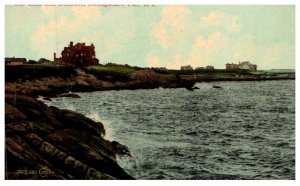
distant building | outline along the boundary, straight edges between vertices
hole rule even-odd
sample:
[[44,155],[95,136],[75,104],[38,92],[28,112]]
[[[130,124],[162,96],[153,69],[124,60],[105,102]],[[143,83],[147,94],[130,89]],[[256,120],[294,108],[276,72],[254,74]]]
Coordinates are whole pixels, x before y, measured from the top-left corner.
[[241,70],[247,70],[255,72],[257,71],[257,66],[256,64],[252,64],[248,61],[243,61],[245,62],[239,62],[239,64],[229,63],[226,64],[226,70],[230,71]]
[[26,64],[27,61],[26,58],[17,58],[13,57],[11,58],[5,58],[5,65],[9,65],[13,66],[18,65],[22,65]]
[[226,65],[226,70],[231,71],[238,70],[239,69],[239,65],[238,64],[230,63],[232,64],[228,63]]
[[252,64],[248,61],[244,61],[246,62],[240,62],[239,65],[240,69],[248,70],[253,71],[257,71],[257,65],[256,64]]
[[181,70],[194,70],[192,69],[194,68],[189,65],[185,66],[181,66]]
[[96,57],[95,52],[95,48],[93,44],[92,44],[89,46],[85,45],[85,43],[78,43],[75,45],[73,45],[73,41],[72,43],[71,41],[68,47],[64,47],[64,49],[61,53],[61,57],[59,58],[56,57],[56,53],[54,53],[54,62],[61,64],[69,64],[78,66],[82,66],[95,65],[99,64],[99,60]]

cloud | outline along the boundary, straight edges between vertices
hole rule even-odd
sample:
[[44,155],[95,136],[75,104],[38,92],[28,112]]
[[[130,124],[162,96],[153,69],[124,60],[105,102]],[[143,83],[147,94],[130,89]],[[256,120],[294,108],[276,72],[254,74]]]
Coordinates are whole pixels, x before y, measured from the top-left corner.
[[224,13],[223,13],[219,11],[214,11],[210,12],[207,16],[201,17],[200,22],[202,24],[205,26],[213,26],[215,27],[219,25],[224,16]]
[[239,18],[240,17],[227,14],[220,11],[212,11],[206,16],[201,17],[200,20],[200,25],[201,25],[205,28],[210,28],[219,29],[226,28],[227,31],[232,32],[240,32],[241,28],[241,27],[238,23]]
[[[157,58],[161,59],[161,65],[179,69],[181,65],[186,65],[190,64],[194,67],[210,65],[216,64],[218,68],[222,68],[227,61],[221,61],[220,57],[230,60],[230,56],[226,52],[232,53],[231,59],[238,58],[239,55],[230,49],[233,46],[241,45],[239,40],[244,40],[240,42],[248,43],[246,38],[243,38],[241,32],[240,34],[241,27],[238,22],[240,17],[219,11],[212,11],[205,15],[197,12],[192,12],[185,6],[168,6],[162,9],[159,22],[155,25],[151,34],[158,44],[158,48],[150,53]],[[165,55],[174,55],[167,58]],[[231,39],[232,35],[236,38]],[[234,57],[235,54],[238,57]],[[178,61],[180,61],[180,66]]]
[[193,47],[193,49],[196,48],[205,48],[212,49],[218,47],[219,42],[217,41],[219,41],[221,37],[221,33],[219,32],[213,32],[206,40],[201,36],[199,36],[195,39],[195,43]]
[[[257,20],[258,24],[262,25],[264,21],[257,19],[264,13],[247,16],[244,11],[236,15],[232,14],[228,8],[207,12],[208,8],[200,8],[189,6],[159,6],[147,9],[147,14],[137,8],[119,7],[112,7],[106,8],[94,6],[75,6],[65,7],[43,6],[39,7],[27,6],[7,6],[5,13],[5,44],[7,56],[19,55],[37,59],[41,57],[52,59],[52,52],[60,54],[61,50],[71,41],[78,42],[93,43],[96,47],[96,55],[102,61],[139,65],[158,66],[165,66],[169,68],[180,68],[180,66],[189,64],[194,67],[212,65],[216,68],[224,68],[225,63],[235,63],[246,60],[258,65],[259,69],[282,67],[286,60],[290,67],[294,67],[295,56],[294,35],[290,34],[279,37],[280,29],[287,31],[292,30],[288,27],[282,27],[284,20],[288,22],[288,18],[272,19],[275,16],[269,18],[273,20],[270,28],[278,31],[270,32],[267,38],[264,30],[252,28],[255,24],[250,24],[247,20]],[[294,22],[287,24],[293,27]]]
[[36,7],[32,6],[22,6],[6,5],[5,10],[5,34],[8,34],[13,33],[17,35],[21,35],[20,30],[24,31],[24,29],[32,27],[33,24],[39,21],[35,19],[34,18],[38,17],[41,12],[36,10]]
[[126,30],[116,30],[108,34],[109,31],[103,30],[97,30],[95,31],[90,33],[86,33],[82,35],[82,36],[79,40],[79,42],[93,42],[97,44],[96,46],[97,46],[96,50],[98,50],[102,58],[108,58],[115,53],[119,52],[124,48],[126,43],[132,38],[134,37],[134,31]]
[[57,21],[52,20],[47,23],[49,24],[43,25],[39,25],[34,33],[31,35],[30,40],[30,46],[31,48],[38,56],[45,57],[49,58],[51,56],[51,52],[49,55],[49,50],[45,50],[47,49],[45,48],[52,48],[50,50],[55,51],[55,46],[58,39],[64,38],[70,41],[72,40],[72,33],[69,32],[70,28],[72,30],[76,30],[80,25],[75,24],[75,22],[71,22],[65,17],[59,17]]
[[72,7],[72,10],[76,19],[79,23],[82,23],[84,21],[88,21],[92,19],[97,19],[101,18],[100,9],[99,7],[95,6],[76,6]]
[[[49,16],[49,20],[47,23],[39,25],[30,38],[30,44],[31,48],[38,56],[53,59],[52,52],[56,52],[59,54],[63,47],[67,46],[70,41],[79,42],[85,42],[88,44],[93,43],[96,47],[96,53],[99,58],[104,58],[108,61],[110,56],[121,51],[124,46],[125,48],[125,43],[129,42],[135,35],[135,27],[119,21],[117,18],[123,17],[127,17],[129,20],[134,18],[131,11],[120,9],[118,12],[111,9],[104,14],[101,13],[101,7],[80,6],[76,6],[66,10],[67,12],[57,8],[57,17],[51,16],[55,11],[55,7],[43,7],[41,8],[45,15]],[[61,10],[64,14],[61,16]]]
[[46,15],[48,17],[52,17],[56,15],[56,7],[52,6],[50,6],[44,5],[46,6],[42,6],[41,9],[44,15]]
[[121,18],[125,17],[129,20],[135,20],[133,12],[130,9],[120,8],[118,10],[114,10],[109,11],[101,16],[102,17],[97,19],[96,23],[92,23],[87,26],[86,32],[83,32],[80,38],[80,41],[85,42],[94,42],[96,49],[97,56],[102,60],[118,62],[113,60],[121,60],[122,56],[116,58],[117,55],[125,49],[127,45],[133,43],[129,43],[135,36],[137,31],[136,25],[130,23],[130,21],[124,22]]
[[287,42],[279,42],[275,44],[262,42],[257,40],[256,36],[247,30],[243,30],[243,25],[240,24],[240,16],[217,10],[209,12],[204,15],[200,12],[192,11],[186,6],[168,6],[161,9],[160,19],[153,28],[151,33],[153,38],[157,41],[157,47],[149,51],[148,58],[160,59],[155,63],[164,66],[178,69],[183,65],[190,65],[194,67],[213,65],[217,68],[225,68],[225,63],[237,63],[240,61],[248,61],[258,65],[258,69],[278,68],[282,68],[284,63],[288,61],[286,68],[295,68],[295,64],[291,63],[295,61],[295,45]]
[[[262,62],[261,65],[263,68],[273,67],[271,68],[295,68],[295,64],[287,63],[285,62],[290,61],[295,61],[295,47],[292,45],[285,42],[279,42],[281,43],[277,43],[267,49],[263,58],[261,62]],[[286,64],[286,66],[282,67],[282,64]]]
[[258,49],[262,49],[263,48],[259,47],[256,41],[256,39],[253,34],[247,33],[242,35],[241,35],[236,39],[232,39],[231,43],[232,53],[232,59],[231,57],[232,62],[241,61],[257,61],[257,59],[255,57],[259,51]]
[[229,43],[228,38],[225,36],[220,32],[213,32],[212,34],[207,37],[207,39],[201,36],[197,36],[195,39],[194,43],[190,52],[190,59],[187,63],[195,67],[208,65],[215,64],[218,62],[219,56],[227,47]]
[[[49,52],[49,50],[54,52],[57,48],[62,49],[70,41],[77,39],[76,35],[82,28],[86,28],[90,25],[94,24],[94,20],[101,17],[99,8],[97,7],[93,8],[93,11],[90,11],[90,8],[84,7],[73,7],[71,10],[71,17],[63,16],[54,16],[61,10],[57,7],[51,6],[42,6],[41,9],[44,14],[50,18],[46,24],[42,24],[37,27],[35,31],[30,38],[30,47],[38,56],[42,57],[46,57],[52,59],[52,52]],[[94,18],[96,19],[89,19]]]
[[168,48],[173,46],[177,44],[182,38],[183,40],[184,32],[187,29],[185,19],[190,13],[190,11],[187,7],[183,6],[168,6],[164,8],[163,9],[161,13],[161,18],[158,24],[154,27],[153,34],[157,40],[160,45],[164,48]]
[[169,69],[180,69],[180,68],[183,64],[181,60],[181,56],[179,55],[175,55],[174,60],[172,62],[167,64],[166,67]]
[[149,58],[147,62],[147,66],[152,67],[160,67],[162,63],[161,64],[161,60],[157,57],[153,57]]
[[160,58],[156,56],[152,56],[149,58],[148,58],[147,62],[147,66],[150,67],[165,67],[169,69],[181,69],[179,68],[183,65],[181,60],[181,56],[179,55],[175,55],[173,59],[174,60],[170,60],[172,61],[165,64],[163,63],[162,62]]
[[228,22],[227,29],[230,31],[235,32],[239,32],[241,31],[241,27],[238,23],[238,19],[240,19],[236,16],[233,16],[235,17],[231,17],[229,20],[229,24]]

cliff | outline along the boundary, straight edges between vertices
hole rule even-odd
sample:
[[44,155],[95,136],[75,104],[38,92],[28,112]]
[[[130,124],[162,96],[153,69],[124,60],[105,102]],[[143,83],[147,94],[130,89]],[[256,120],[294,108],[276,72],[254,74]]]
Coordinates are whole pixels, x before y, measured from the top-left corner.
[[5,94],[5,152],[6,160],[5,175],[6,179],[134,179],[124,171],[116,162],[116,156],[130,156],[130,153],[126,146],[114,141],[112,142],[104,139],[105,131],[102,123],[94,121],[82,115],[72,111],[49,107],[37,100],[30,97],[18,94],[9,94]]

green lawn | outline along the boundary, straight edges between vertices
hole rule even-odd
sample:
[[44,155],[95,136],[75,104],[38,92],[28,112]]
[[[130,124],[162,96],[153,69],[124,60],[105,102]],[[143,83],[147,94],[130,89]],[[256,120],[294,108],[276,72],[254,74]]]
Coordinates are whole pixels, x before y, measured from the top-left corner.
[[139,69],[137,67],[133,67],[122,65],[93,65],[95,66],[90,66],[86,67],[88,70],[93,71],[104,73],[124,75],[126,75],[130,74],[134,72]]

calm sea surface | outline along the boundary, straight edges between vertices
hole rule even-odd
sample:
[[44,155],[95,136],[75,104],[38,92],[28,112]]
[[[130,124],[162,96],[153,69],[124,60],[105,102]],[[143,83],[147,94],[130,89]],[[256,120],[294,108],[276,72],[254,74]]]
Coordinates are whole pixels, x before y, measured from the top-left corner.
[[[119,159],[119,163],[126,171],[137,179],[295,179],[295,81],[263,81],[261,82],[230,82],[198,83],[199,90],[190,91],[182,88],[174,89],[130,90],[96,92],[88,93],[78,93],[82,97],[78,99],[70,98],[57,98],[48,104],[61,108],[68,108],[79,112],[87,116],[104,123],[107,133],[106,138],[110,140],[116,140],[128,146],[133,157]],[[219,89],[213,88],[213,84],[223,87]]]

